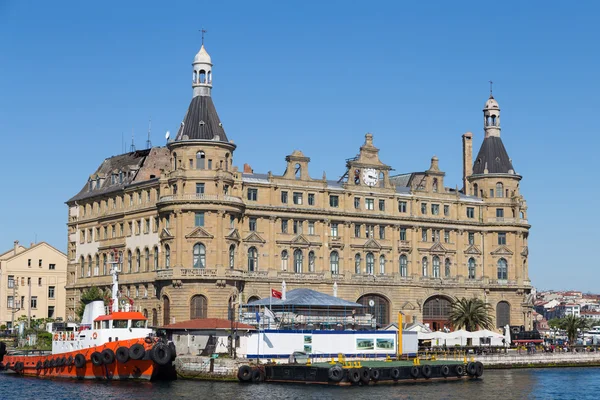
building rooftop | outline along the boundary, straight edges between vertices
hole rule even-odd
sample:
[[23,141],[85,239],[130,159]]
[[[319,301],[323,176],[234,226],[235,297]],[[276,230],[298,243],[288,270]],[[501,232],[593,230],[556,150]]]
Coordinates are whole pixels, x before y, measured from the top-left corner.
[[[159,329],[174,330],[227,330],[232,328],[232,322],[232,321],[223,319],[213,318],[205,318],[203,319],[193,319],[163,326]],[[236,329],[251,330],[255,330],[256,328],[250,325],[234,321],[233,326]]]
[[333,307],[358,308],[363,308],[361,304],[348,301],[310,289],[304,288],[301,288],[288,291],[286,294],[286,300],[275,298],[266,298],[243,305],[248,307],[257,306],[267,306],[271,305],[276,306],[287,306],[318,307],[322,308]]

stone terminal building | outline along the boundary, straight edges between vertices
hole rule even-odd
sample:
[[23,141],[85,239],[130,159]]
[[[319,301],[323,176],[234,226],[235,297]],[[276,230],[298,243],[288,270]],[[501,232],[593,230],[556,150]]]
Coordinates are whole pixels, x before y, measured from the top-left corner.
[[491,94],[483,109],[484,138],[478,153],[473,159],[473,133],[463,134],[463,188],[447,187],[438,159],[434,155],[427,170],[392,176],[392,167],[380,158],[373,134],[367,133],[357,155],[345,161],[343,178],[334,180],[310,175],[310,158],[297,149],[286,157],[284,174],[256,173],[246,164],[240,172],[234,161],[235,144],[227,136],[212,99],[213,75],[211,58],[202,45],[192,64],[192,99],[176,136],[165,145],[106,158],[87,179],[80,192],[68,200],[68,256],[67,315],[74,315],[74,306],[84,290],[94,285],[110,292],[110,264],[117,262],[121,268],[120,282],[124,294],[132,298],[156,326],[197,318],[229,318],[238,304],[270,296],[270,287],[279,288],[284,280],[289,289],[307,287],[330,295],[335,282],[339,298],[367,305],[381,327],[395,320],[397,312],[404,312],[407,321],[427,322],[436,330],[446,325],[451,297],[482,297],[493,307],[496,326],[523,325],[530,330],[532,321],[531,286],[528,274],[528,234],[527,207],[519,186],[522,178],[515,170],[500,137],[500,107]]

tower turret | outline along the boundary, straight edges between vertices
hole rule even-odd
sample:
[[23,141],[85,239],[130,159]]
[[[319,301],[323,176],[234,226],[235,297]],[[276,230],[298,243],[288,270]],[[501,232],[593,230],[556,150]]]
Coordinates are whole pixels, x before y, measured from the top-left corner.
[[500,137],[500,109],[498,103],[490,92],[490,97],[486,102],[483,110],[484,114],[484,121],[485,139],[491,136],[496,137]]
[[203,43],[201,48],[194,58],[192,65],[193,67],[193,81],[192,85],[193,89],[193,97],[200,96],[211,96],[212,80],[212,64],[210,55],[207,52]]

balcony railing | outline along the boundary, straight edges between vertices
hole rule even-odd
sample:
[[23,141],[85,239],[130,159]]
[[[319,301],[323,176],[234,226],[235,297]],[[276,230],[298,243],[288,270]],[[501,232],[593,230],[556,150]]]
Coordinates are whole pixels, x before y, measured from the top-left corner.
[[324,272],[319,273],[313,272],[302,273],[288,272],[278,272],[277,275],[279,278],[291,280],[322,280],[325,276]]
[[245,204],[241,198],[227,195],[205,194],[177,194],[175,195],[169,195],[160,197],[159,203],[174,201],[185,201],[208,202],[232,202],[240,204]]

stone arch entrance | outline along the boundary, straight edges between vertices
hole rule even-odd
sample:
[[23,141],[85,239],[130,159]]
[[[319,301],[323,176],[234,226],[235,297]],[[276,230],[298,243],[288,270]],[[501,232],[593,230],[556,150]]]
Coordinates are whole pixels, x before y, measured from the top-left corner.
[[370,313],[375,316],[377,328],[383,327],[389,324],[389,314],[390,308],[389,301],[384,297],[380,295],[374,294],[365,294],[358,299],[356,302],[365,306],[364,310],[366,313]]
[[451,328],[451,325],[449,321],[449,317],[451,309],[451,300],[444,296],[436,295],[438,296],[433,296],[426,300],[423,306],[423,324],[429,324],[430,330],[435,331],[443,329],[444,327]]
[[510,327],[510,308],[511,308],[509,303],[505,301],[501,301],[497,304],[496,311],[496,325],[499,329],[509,324]]

